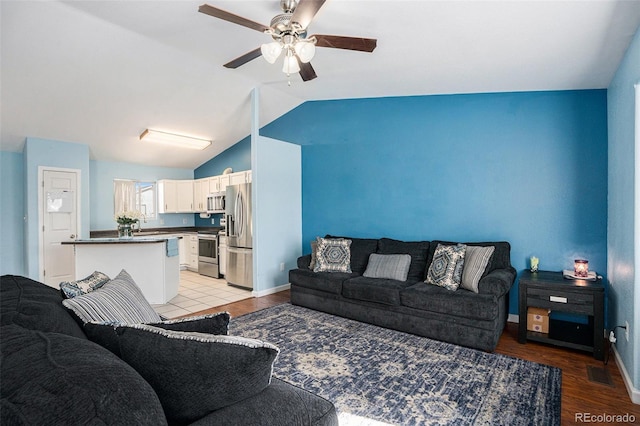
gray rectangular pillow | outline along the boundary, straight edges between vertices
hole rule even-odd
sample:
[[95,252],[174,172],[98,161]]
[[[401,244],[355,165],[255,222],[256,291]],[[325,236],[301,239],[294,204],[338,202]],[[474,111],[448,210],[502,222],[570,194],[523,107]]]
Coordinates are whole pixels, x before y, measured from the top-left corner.
[[411,256],[407,254],[395,254],[385,255],[373,253],[369,257],[369,262],[363,276],[371,278],[381,278],[392,279],[402,281],[406,281],[411,261]]

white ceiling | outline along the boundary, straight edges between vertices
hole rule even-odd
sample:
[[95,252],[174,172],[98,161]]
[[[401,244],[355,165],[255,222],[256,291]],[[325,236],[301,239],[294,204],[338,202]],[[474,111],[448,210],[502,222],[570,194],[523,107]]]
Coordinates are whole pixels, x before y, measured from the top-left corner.
[[[438,94],[607,88],[640,22],[640,0],[544,1],[470,1],[328,0],[312,22],[308,33],[330,34],[378,38],[378,47],[372,54],[319,47],[312,63],[319,78],[305,83],[295,74],[289,87],[280,63],[270,65],[261,57],[233,71],[221,65],[269,41],[270,36],[196,12],[202,1],[0,1],[1,25],[1,150],[21,151],[26,136],[89,144],[92,159],[194,169],[250,133],[250,91],[259,87],[262,126],[308,100]],[[137,140],[144,128],[154,128],[213,138],[213,145],[203,151],[148,146]],[[246,1],[205,0],[210,4],[266,25],[280,10],[278,0]]]

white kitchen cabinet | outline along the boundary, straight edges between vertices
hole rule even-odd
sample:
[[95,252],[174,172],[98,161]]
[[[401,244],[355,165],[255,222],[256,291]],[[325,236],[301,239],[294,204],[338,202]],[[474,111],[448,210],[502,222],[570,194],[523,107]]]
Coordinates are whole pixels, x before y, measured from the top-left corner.
[[193,180],[179,180],[176,185],[177,197],[177,213],[187,213],[194,212]]
[[247,183],[247,172],[245,171],[241,171],[243,172],[238,172],[229,174],[230,180],[229,184],[232,185]]
[[158,180],[158,213],[189,213],[193,212],[193,180]]
[[208,178],[209,184],[209,193],[213,193],[220,192],[220,176],[213,176]]
[[194,198],[193,203],[195,212],[198,213],[206,212],[207,206],[207,197],[210,192],[210,183],[209,178],[202,178],[194,181],[193,188],[193,196]]
[[198,235],[189,235],[188,238],[189,243],[188,248],[189,246],[188,253],[188,264],[187,269],[197,272],[198,270]]
[[220,191],[225,191],[227,186],[230,184],[230,175],[228,174],[224,175],[220,175],[219,178],[219,183]]
[[187,241],[188,237],[185,235],[180,235],[181,238],[178,239],[179,253],[179,259],[180,269],[186,269],[188,265],[188,256],[187,248],[188,246]]
[[221,275],[225,275],[226,273],[227,246],[227,236],[218,235],[219,243],[219,271]]
[[177,212],[177,193],[176,188],[177,186],[176,181],[170,180],[159,180],[157,184],[158,198],[158,213],[173,213]]

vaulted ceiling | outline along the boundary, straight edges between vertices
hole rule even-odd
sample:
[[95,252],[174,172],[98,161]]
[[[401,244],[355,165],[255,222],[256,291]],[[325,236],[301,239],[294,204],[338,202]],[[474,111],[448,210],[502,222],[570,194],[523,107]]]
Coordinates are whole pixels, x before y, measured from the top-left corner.
[[[199,1],[0,1],[1,37],[1,150],[21,151],[26,136],[89,144],[92,159],[186,168],[196,168],[250,133],[250,90],[260,89],[262,126],[308,100],[439,94],[607,88],[640,22],[640,0],[528,1],[520,0],[476,1],[327,0],[308,29],[310,33],[331,34],[377,38],[379,47],[372,53],[318,48],[312,63],[319,78],[304,83],[297,74],[288,79],[281,71],[281,63],[271,65],[260,57],[232,71],[221,65],[271,40],[269,36],[198,12]],[[139,134],[148,127],[213,138],[213,145],[203,151],[149,146],[138,141]],[[266,25],[281,11],[278,0],[248,1],[206,0],[209,4]]]

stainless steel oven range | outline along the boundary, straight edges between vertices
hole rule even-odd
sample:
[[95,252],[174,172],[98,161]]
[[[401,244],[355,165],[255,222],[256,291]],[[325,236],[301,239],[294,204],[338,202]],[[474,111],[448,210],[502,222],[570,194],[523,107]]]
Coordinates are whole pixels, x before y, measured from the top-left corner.
[[218,238],[217,233],[210,233],[198,232],[198,273],[209,277],[220,278],[219,262]]

